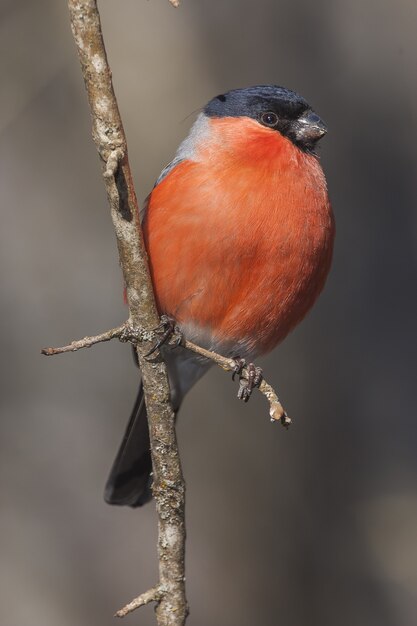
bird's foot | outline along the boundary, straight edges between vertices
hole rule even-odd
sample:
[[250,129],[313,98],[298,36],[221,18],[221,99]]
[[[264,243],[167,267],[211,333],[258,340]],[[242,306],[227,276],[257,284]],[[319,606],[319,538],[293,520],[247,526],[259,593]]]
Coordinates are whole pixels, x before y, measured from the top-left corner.
[[153,330],[159,337],[150,351],[144,357],[147,358],[153,354],[163,345],[170,342],[171,339],[174,338],[173,345],[174,348],[183,344],[184,338],[183,334],[176,325],[173,319],[166,315],[162,315],[158,327]]
[[[239,374],[239,382],[240,384],[237,397],[245,402],[249,400],[253,389],[261,384],[263,377],[263,373],[261,368],[256,366],[252,363],[246,364],[246,360],[239,357],[235,357],[234,360],[236,364],[233,371],[232,380],[234,380],[235,376]],[[241,374],[244,368],[247,368],[248,379],[243,378]]]

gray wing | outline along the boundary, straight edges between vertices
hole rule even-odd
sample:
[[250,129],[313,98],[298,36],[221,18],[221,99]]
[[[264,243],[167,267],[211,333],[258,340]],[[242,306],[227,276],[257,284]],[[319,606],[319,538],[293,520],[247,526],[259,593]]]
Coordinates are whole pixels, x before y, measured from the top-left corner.
[[156,181],[153,188],[155,188],[170,172],[173,169],[180,163],[184,160],[184,158],[179,156],[176,156],[162,171]]
[[[165,179],[168,174],[180,163],[185,159],[181,157],[175,157],[161,172],[154,185],[153,189],[161,182]],[[143,222],[148,206],[149,200],[151,193],[146,198],[141,209],[140,214],[140,218],[141,222]]]

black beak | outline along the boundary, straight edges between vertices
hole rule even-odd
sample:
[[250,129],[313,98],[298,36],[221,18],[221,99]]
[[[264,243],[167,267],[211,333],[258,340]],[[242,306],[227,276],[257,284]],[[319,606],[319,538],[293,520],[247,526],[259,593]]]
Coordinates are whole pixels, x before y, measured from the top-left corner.
[[317,141],[323,137],[327,132],[327,126],[315,112],[311,110],[308,110],[300,116],[297,121],[295,131],[296,138],[300,143],[310,147],[313,147]]

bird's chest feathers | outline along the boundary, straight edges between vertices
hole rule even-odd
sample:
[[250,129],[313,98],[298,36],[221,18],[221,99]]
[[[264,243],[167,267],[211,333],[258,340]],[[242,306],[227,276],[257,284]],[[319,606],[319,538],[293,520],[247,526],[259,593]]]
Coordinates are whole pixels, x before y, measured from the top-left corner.
[[[305,314],[321,290],[330,265],[333,236],[333,223],[324,176],[319,163],[314,156],[302,152],[275,131],[259,132],[259,124],[250,119],[236,134],[230,121],[226,125],[221,119],[216,125],[225,124],[220,133],[211,133],[203,148],[193,153],[193,158],[184,159],[152,193],[144,228],[159,308],[177,319],[189,334],[191,328],[206,329],[215,342],[226,338],[239,340],[247,353],[265,352],[282,339]],[[256,336],[256,350],[252,342]]]
[[289,141],[275,132],[261,132],[256,136],[248,131],[239,146],[227,144],[218,150],[216,160],[206,159],[205,174],[210,182],[211,199],[205,215],[208,232],[216,232],[220,245],[227,242],[228,262],[247,263],[253,267],[261,265],[269,280],[285,280],[285,265],[298,274],[301,280],[303,272],[309,272],[320,259],[329,239],[332,228],[332,219],[324,175],[316,157],[302,152]]

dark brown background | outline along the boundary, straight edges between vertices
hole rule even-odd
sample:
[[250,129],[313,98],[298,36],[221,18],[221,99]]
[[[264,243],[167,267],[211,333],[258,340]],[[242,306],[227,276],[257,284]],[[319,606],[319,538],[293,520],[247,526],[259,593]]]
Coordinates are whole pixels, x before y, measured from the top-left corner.
[[[229,376],[214,370],[189,395],[181,413],[179,436],[187,486],[187,568],[190,626],[352,626],[412,626],[417,612],[416,373],[417,256],[416,179],[417,85],[415,80],[417,7],[414,0],[290,0],[185,0],[177,12],[162,0],[103,0],[100,4],[106,41],[140,197],[144,198],[193,121],[190,115],[213,96],[227,89],[259,83],[278,83],[300,91],[311,103],[331,128],[321,152],[339,228],[333,269],[321,302],[298,330],[262,364],[295,420],[289,433],[269,423],[264,399],[258,396],[247,406],[239,405]],[[119,324],[125,317],[115,243],[97,157],[90,136],[90,119],[64,0],[3,0],[0,5],[1,350],[1,492],[0,622],[8,626],[114,625],[112,612],[156,581],[154,505],[135,511],[108,507],[102,500],[102,489],[134,398],[137,375],[127,346],[115,343],[52,359],[39,356],[40,346],[62,343]],[[129,624],[154,624],[151,607],[127,619]]]

